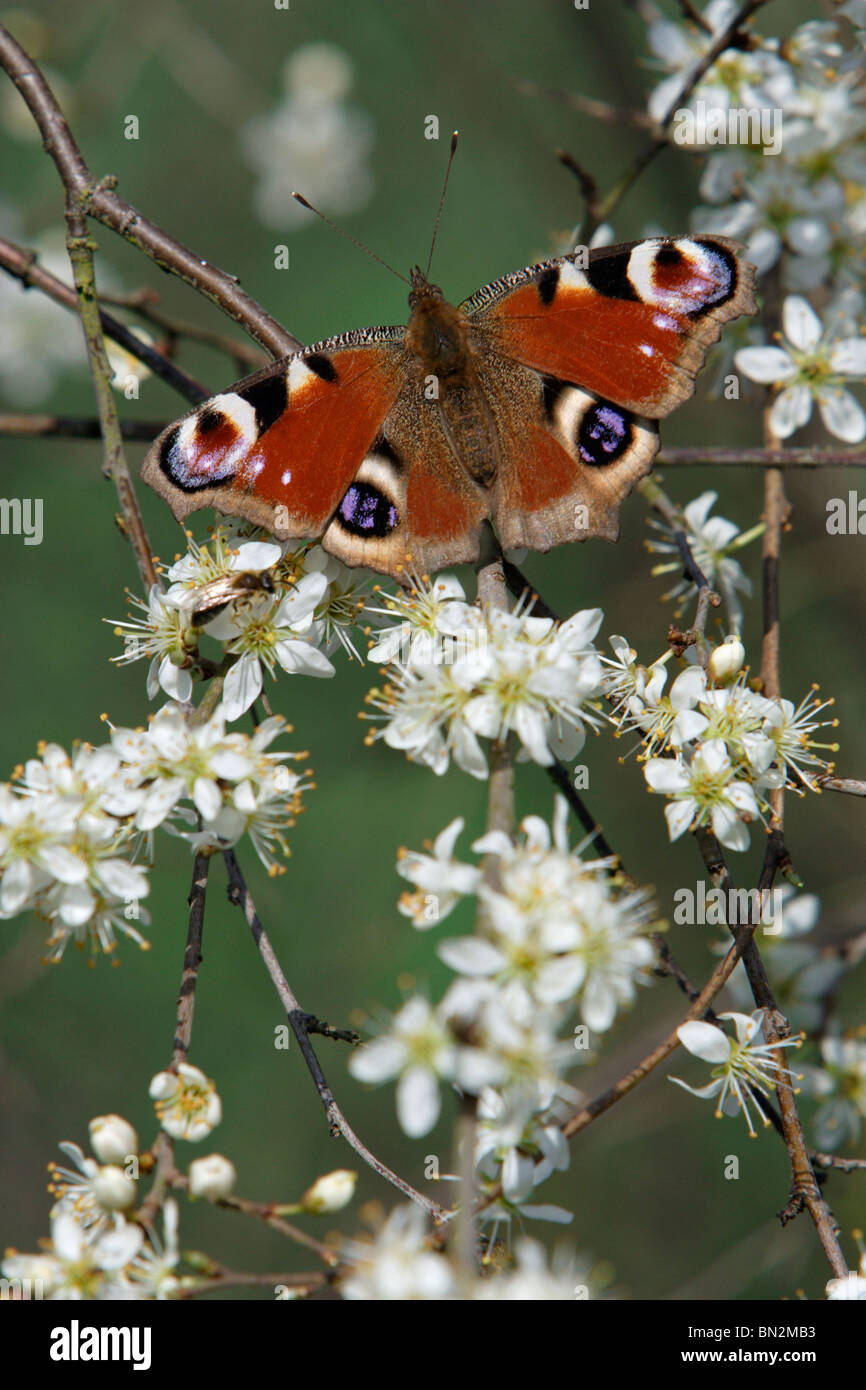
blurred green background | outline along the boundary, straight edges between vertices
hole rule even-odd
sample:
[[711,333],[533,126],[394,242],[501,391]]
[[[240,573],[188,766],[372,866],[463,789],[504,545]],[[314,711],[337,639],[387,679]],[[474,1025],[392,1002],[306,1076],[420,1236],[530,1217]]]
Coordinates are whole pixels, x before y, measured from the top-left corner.
[[[520,94],[521,80],[640,108],[656,76],[646,65],[645,28],[630,5],[595,0],[586,13],[558,3],[293,3],[287,12],[270,4],[37,1],[2,18],[65,84],[67,113],[93,171],[118,174],[120,193],[198,252],[227,270],[305,343],[354,326],[405,321],[405,287],[320,224],[284,233],[263,225],[252,210],[256,177],[240,146],[240,129],[278,104],[286,57],[311,41],[336,44],[353,64],[352,102],[373,121],[373,195],[363,210],[337,219],[400,270],[425,259],[451,128],[462,131],[433,271],[454,302],[494,277],[555,251],[580,215],[577,185],[555,159],[555,147],[566,147],[607,186],[641,143],[631,128],[594,122],[559,100]],[[318,784],[296,829],[288,874],[272,882],[244,845],[240,856],[274,947],[304,1007],[342,1027],[380,1003],[395,1007],[409,978],[438,997],[449,978],[432,945],[396,913],[395,849],[431,838],[457,813],[468,819],[463,849],[483,825],[485,787],[456,770],[441,780],[383,747],[365,748],[356,714],[374,674],[340,659],[333,682],[280,681],[270,696],[295,725],[293,746],[308,748]],[[713,1121],[711,1110],[667,1083],[662,1069],[574,1143],[571,1169],[540,1190],[577,1213],[566,1239],[615,1265],[618,1283],[637,1298],[780,1298],[800,1287],[819,1298],[828,1274],[808,1219],[778,1227],[790,1180],[784,1147],[772,1133],[750,1141],[740,1120]],[[0,1241],[31,1251],[48,1226],[44,1168],[62,1138],[85,1143],[91,1116],[118,1110],[153,1138],[148,1081],[170,1058],[191,863],[183,845],[162,836],[153,881],[149,954],[127,945],[92,969],[73,950],[56,970],[39,964],[44,924],[23,916],[1,926]],[[46,740],[103,739],[102,710],[120,724],[145,721],[144,666],[109,666],[119,644],[101,618],[123,617],[125,584],[138,589],[130,552],[114,525],[115,501],[94,442],[2,440],[4,495],[44,497],[45,537],[40,548],[3,536],[2,776]],[[242,1196],[291,1201],[322,1171],[361,1164],[327,1132],[319,1102],[294,1046],[287,1056],[271,1045],[281,1011],[238,913],[227,905],[220,862],[213,866],[191,1059],[217,1080],[226,1118],[204,1147],[179,1146],[181,1163],[216,1148],[235,1161]],[[837,697],[842,773],[864,776],[862,538],[825,535],[825,500],[858,485],[858,473],[790,474],[793,521],[782,564],[784,693],[798,701],[814,679]],[[525,570],[559,612],[603,605],[603,634],[625,632],[647,661],[661,652],[670,615],[643,548],[647,510],[637,496],[625,504],[620,544],[593,543],[527,559]],[[674,888],[697,881],[701,863],[690,839],[668,846],[660,800],[647,801],[638,764],[618,765],[622,744],[590,738],[588,802],[633,875],[656,886],[661,912],[670,914]],[[822,939],[862,929],[866,887],[860,802],[828,794],[788,802],[789,842],[802,879],[823,898]],[[418,1185],[429,1153],[449,1171],[451,1098],[435,1133],[416,1143],[396,1130],[392,1087],[367,1092],[347,1075],[344,1048],[322,1042],[318,1053],[348,1117],[376,1152]],[[11,100],[0,133],[0,217],[27,243],[62,224],[59,181],[37,141],[20,138]],[[306,1269],[309,1259],[260,1226],[200,1205],[182,1208],[182,1241],[240,1269]],[[665,151],[616,214],[617,239],[638,237],[650,223],[681,232],[697,199],[698,162]],[[682,997],[660,981],[616,1027],[596,1067],[575,1079],[592,1096],[636,1062],[682,1016]],[[758,405],[710,402],[704,389],[665,425],[666,444],[746,444],[760,441]],[[154,285],[177,316],[231,332],[228,321],[106,231],[94,230],[116,286]],[[756,469],[669,471],[668,487],[679,502],[716,487],[719,512],[747,528],[761,515],[761,478]],[[94,413],[83,356],[33,408],[72,414]],[[832,1176],[827,1191],[844,1233],[866,1218],[862,1178]],[[696,980],[712,969],[707,928],[677,927],[668,939]],[[165,506],[145,489],[141,501],[156,553],[171,558],[183,541]],[[519,813],[550,814],[553,789],[543,770],[527,764],[518,774]],[[169,421],[186,407],[152,380],[122,413]],[[238,375],[222,356],[192,346],[181,360],[215,391]],[[817,5],[786,2],[761,12],[763,32],[818,16]],[[732,857],[739,882],[755,882],[763,846],[757,833],[750,854]],[[371,1172],[361,1170],[358,1199],[397,1200]],[[760,598],[747,608],[746,647],[758,659]],[[698,1085],[706,1079],[700,1064],[679,1053],[671,1070]],[[856,1022],[857,982],[848,981],[839,1004],[844,1023]],[[290,245],[291,270],[274,269],[273,246]],[[424,140],[424,116],[439,115],[442,139]],[[740,1181],[723,1180],[726,1154],[740,1156]],[[127,115],[139,116],[140,139],[123,138]],[[759,583],[759,545],[742,562]],[[443,929],[449,936],[472,925],[458,914]],[[356,1229],[354,1211],[325,1225]],[[536,1223],[530,1233],[550,1240],[559,1230]]]

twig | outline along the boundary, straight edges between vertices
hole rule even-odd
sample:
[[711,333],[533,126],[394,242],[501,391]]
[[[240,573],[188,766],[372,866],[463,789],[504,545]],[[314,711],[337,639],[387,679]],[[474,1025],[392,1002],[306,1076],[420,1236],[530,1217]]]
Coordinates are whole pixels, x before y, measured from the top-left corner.
[[606,197],[598,202],[594,215],[590,215],[584,235],[588,238],[599,224],[610,219],[616,208],[649,164],[669,142],[668,128],[677,110],[686,105],[704,76],[730,44],[740,29],[767,0],[746,0],[732,20],[709,46],[694,68],[688,81],[673,99],[668,109],[658,122],[657,132],[648,145],[638,153]]
[[336,1267],[338,1260],[336,1253],[327,1245],[319,1241],[275,1212],[274,1204],[258,1202],[233,1196],[217,1199],[215,1205],[221,1208],[252,1216],[262,1221],[272,1229],[314,1252],[330,1267]]
[[147,287],[136,291],[119,294],[102,294],[103,302],[130,310],[146,322],[162,330],[171,341],[184,338],[210,347],[233,359],[241,370],[247,369],[252,370],[266,365],[271,358],[260,349],[243,341],[193,323],[176,319],[158,307],[159,299],[157,292]]
[[211,855],[200,853],[195,855],[190,892],[188,898],[190,907],[187,936],[179,998],[171,1068],[176,1069],[178,1065],[187,1060],[191,1039],[198,972],[202,959],[202,943],[207,885]]
[[70,193],[66,207],[67,245],[78,298],[79,309],[93,382],[104,447],[103,474],[114,482],[126,531],[146,593],[160,583],[153,562],[152,552],[125,457],[114,395],[110,383],[112,372],[106,355],[97,299],[93,260],[94,244],[88,239],[86,219]]
[[360,1157],[381,1176],[439,1221],[448,1216],[440,1205],[419,1192],[372,1154],[355,1133],[344,1116],[331,1091],[307,1034],[306,1020],[308,1016],[300,1006],[285,977],[258,916],[257,911],[234,852],[228,849],[223,854],[229,877],[229,897],[231,902],[241,907],[255,943],[286,1012],[288,1020],[315,1085],[329,1122],[331,1132],[341,1134]]
[[[151,345],[145,343],[122,323],[100,308],[99,315],[103,333],[137,360],[145,364],[157,376],[192,403],[197,403],[207,398],[211,393]],[[25,250],[0,237],[0,267],[28,288],[36,288],[59,304],[78,314],[78,300],[75,290],[41,266],[33,252]]]
[[111,177],[98,181],[88,168],[51,91],[38,67],[5,27],[0,24],[0,64],[12,79],[30,110],[43,137],[44,147],[55,163],[70,202],[80,214],[93,218],[118,233],[162,268],[171,271],[214,302],[276,358],[297,351],[302,345],[240,288],[237,279],[212,266],[114,193],[115,180]]
[[646,477],[638,485],[638,490],[655,510],[665,518],[683,562],[683,576],[697,588],[697,604],[694,622],[691,628],[683,631],[672,624],[669,629],[668,640],[676,655],[681,656],[687,647],[695,644],[700,665],[707,666],[708,654],[703,640],[710,608],[719,606],[721,600],[711,587],[709,581],[697,561],[691,548],[681,514],[677,508],[664,492],[656,478]]
[[[791,1166],[791,1196],[780,1214],[783,1225],[804,1207],[808,1210],[827,1258],[836,1276],[843,1277],[847,1272],[847,1262],[839,1244],[832,1214],[823,1198],[812,1168],[796,1104],[790,1070],[780,1062],[780,1075],[776,1088],[782,1126]],[[764,1010],[763,1034],[767,1043],[777,1043],[789,1035],[790,1029],[776,1001],[751,931],[743,957],[756,1005]],[[722,903],[731,903],[730,893],[737,890],[716,837],[708,830],[698,830],[695,836],[714,886],[722,889]],[[760,918],[763,890],[771,891],[779,850],[778,841],[771,849],[769,845],[759,885],[759,899],[752,912],[753,917]],[[743,929],[728,921],[729,930],[739,939]]]
[[[626,1095],[681,1045],[676,1028],[631,1071],[563,1124],[562,1131],[569,1138],[577,1134]],[[734,970],[743,952],[751,940],[755,927],[749,923],[741,927],[734,943],[712,974],[677,1027],[684,1022],[705,1016],[707,1010]]]
[[846,450],[841,451],[819,448],[764,449],[760,448],[729,448],[717,446],[695,447],[663,447],[656,456],[655,466],[678,467],[705,466],[709,467],[810,468],[866,467],[866,449]]
[[542,97],[579,111],[597,120],[611,124],[623,124],[646,130],[655,128],[655,124],[645,111],[617,107],[609,103],[599,100],[565,89],[549,87],[527,80],[520,80],[515,83],[516,90],[522,95],[532,97]]
[[[0,436],[22,436],[90,440],[101,437],[100,424],[97,418],[59,416],[44,414],[32,414],[0,413]],[[126,441],[151,441],[164,429],[164,423],[139,420],[119,421],[121,437]]]
[[192,1289],[184,1288],[178,1296],[182,1301],[189,1301],[214,1291],[232,1288],[267,1288],[276,1289],[283,1287],[293,1290],[297,1296],[303,1296],[329,1287],[333,1281],[335,1271],[304,1273],[250,1273],[236,1271],[221,1265],[205,1280]]
[[866,796],[866,781],[828,775],[815,777],[816,785],[821,788],[855,796]]

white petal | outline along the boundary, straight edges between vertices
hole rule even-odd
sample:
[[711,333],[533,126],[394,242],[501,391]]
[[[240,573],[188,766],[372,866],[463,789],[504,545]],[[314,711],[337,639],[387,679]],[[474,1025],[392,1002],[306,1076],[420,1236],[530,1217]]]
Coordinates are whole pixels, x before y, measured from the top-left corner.
[[730,1041],[725,1033],[713,1024],[700,1020],[691,1020],[681,1025],[676,1031],[680,1041],[687,1050],[705,1061],[716,1064],[727,1062],[730,1055]]
[[91,918],[95,905],[95,898],[86,884],[65,886],[60,897],[58,914],[62,922],[68,927],[75,928],[81,926]]
[[275,644],[274,653],[281,666],[288,674],[301,674],[317,677],[333,677],[337,672],[327,657],[309,642],[298,640],[283,640]]
[[679,747],[698,738],[708,726],[709,722],[707,717],[694,710],[683,710],[677,715],[672,727],[670,739],[673,747]]
[[409,1068],[402,1076],[397,1087],[397,1109],[400,1126],[409,1137],[420,1137],[428,1133],[434,1126],[439,1116],[441,1104],[438,1079],[429,1067],[417,1065]]
[[808,422],[812,407],[812,396],[806,385],[797,385],[784,389],[774,402],[770,412],[769,421],[773,433],[779,438],[783,439],[788,437]]
[[648,784],[654,792],[672,795],[687,789],[690,785],[687,773],[679,758],[650,758],[644,766],[644,775]]
[[670,697],[672,707],[676,711],[692,708],[697,701],[706,693],[706,676],[704,670],[699,666],[692,666],[682,671],[676,678],[671,686]]
[[866,337],[846,339],[837,343],[833,348],[830,358],[830,364],[835,372],[859,376],[866,376]]
[[740,348],[734,355],[735,366],[753,381],[764,384],[770,384],[788,379],[796,373],[796,366],[787,353],[781,348],[770,346]]
[[792,345],[800,351],[809,352],[815,348],[820,340],[822,332],[821,320],[806,300],[799,295],[790,295],[785,299],[783,307],[783,328],[785,336]]
[[170,656],[165,656],[162,661],[159,668],[159,685],[171,698],[184,702],[191,699],[193,686],[192,678],[189,671],[181,669],[171,661]]
[[673,841],[680,837],[690,826],[698,806],[692,798],[685,799],[672,802],[665,807],[665,816],[668,827],[670,840]]
[[271,568],[278,563],[282,554],[281,547],[273,543],[257,541],[248,541],[240,545],[237,549],[237,553],[231,556],[231,568],[242,572],[251,571],[259,572]]
[[405,1062],[406,1050],[402,1041],[389,1035],[374,1039],[361,1048],[353,1052],[348,1064],[351,1074],[358,1080],[370,1083],[375,1083],[388,1080],[397,1075]]
[[112,893],[120,899],[138,899],[148,894],[149,886],[146,874],[142,867],[131,864],[119,857],[98,862],[96,871],[100,882]]
[[829,432],[844,442],[854,444],[861,442],[866,436],[866,415],[859,403],[849,391],[842,389],[826,391],[819,394],[819,407],[823,422]]
[[156,782],[148,789],[136,816],[136,824],[139,829],[148,830],[155,828],[162,822],[180,799],[185,789],[185,784],[182,778],[165,778]]
[[747,827],[730,806],[722,805],[713,808],[711,815],[712,828],[720,843],[725,847],[735,851],[742,852],[748,849],[750,841],[750,835]]
[[0,909],[5,914],[10,915],[19,911],[27,901],[34,887],[34,871],[29,862],[17,860],[12,862],[4,874],[0,883]]
[[437,953],[444,963],[458,973],[470,976],[489,976],[503,968],[506,962],[501,952],[490,942],[474,935],[446,940],[440,943]]
[[237,719],[250,708],[261,692],[262,686],[262,672],[258,658],[250,653],[244,653],[226,674],[223,695],[223,706],[226,720],[232,721]]
[[205,821],[212,820],[219,812],[222,802],[222,794],[217,783],[208,777],[200,776],[195,779],[193,790],[193,800],[197,809]]

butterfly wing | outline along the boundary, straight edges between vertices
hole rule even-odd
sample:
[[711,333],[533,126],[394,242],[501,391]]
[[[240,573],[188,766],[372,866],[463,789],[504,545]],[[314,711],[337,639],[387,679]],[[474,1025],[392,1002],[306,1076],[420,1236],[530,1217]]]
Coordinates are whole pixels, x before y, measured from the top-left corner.
[[616,539],[619,505],[638,479],[649,471],[658,446],[657,422],[693,393],[695,376],[726,321],[755,310],[753,267],[737,259],[738,244],[718,235],[695,238],[656,238],[552,260],[505,277],[480,290],[461,306],[478,333],[486,394],[497,420],[503,460],[493,491],[492,511],[502,545],[546,550],[562,542],[596,535]]
[[474,561],[479,552],[479,530],[490,509],[489,493],[475,483],[452,450],[436,404],[426,399],[422,383],[410,373],[373,446],[368,450],[321,541],[325,549],[350,566],[364,566],[399,578],[410,563],[417,572],[433,572],[451,564]]
[[261,524],[280,539],[320,536],[344,498],[403,386],[406,370],[402,328],[373,328],[332,338],[269,366],[208,401],[160,434],[142,465],[142,478],[167,500],[178,521],[205,506]]

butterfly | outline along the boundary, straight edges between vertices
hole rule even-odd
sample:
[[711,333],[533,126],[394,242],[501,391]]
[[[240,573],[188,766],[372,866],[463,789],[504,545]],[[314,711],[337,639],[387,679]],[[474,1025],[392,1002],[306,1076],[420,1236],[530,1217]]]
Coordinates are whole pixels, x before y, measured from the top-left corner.
[[696,374],[727,321],[755,311],[755,268],[738,257],[739,244],[721,235],[652,238],[553,258],[496,279],[454,307],[418,266],[411,272],[408,327],[370,327],[330,337],[259,371],[202,404],[159,435],[142,464],[142,477],[168,502],[177,520],[208,506],[264,527],[279,539],[314,538],[344,563],[402,578],[408,556],[419,573],[478,559],[481,528],[491,518],[501,547],[541,550],[595,536],[617,540],[620,503],[650,468],[659,446],[658,422],[692,394]]

